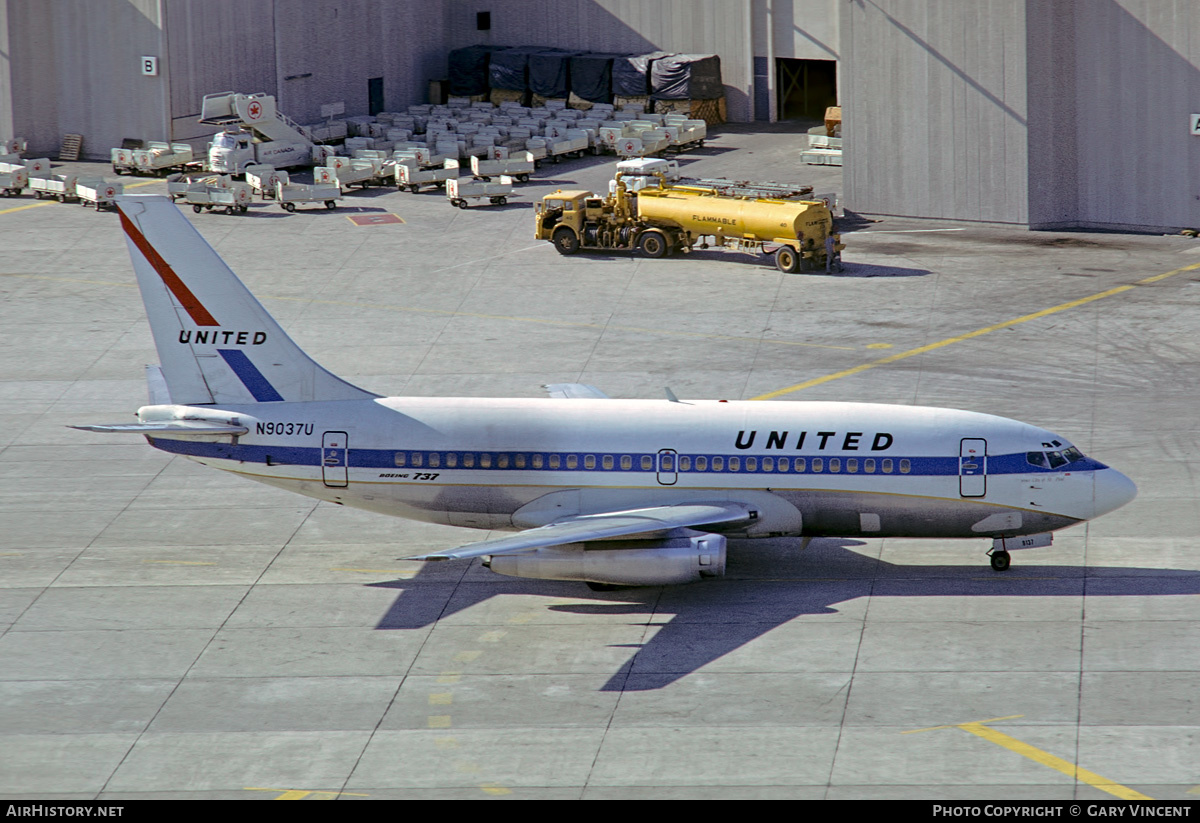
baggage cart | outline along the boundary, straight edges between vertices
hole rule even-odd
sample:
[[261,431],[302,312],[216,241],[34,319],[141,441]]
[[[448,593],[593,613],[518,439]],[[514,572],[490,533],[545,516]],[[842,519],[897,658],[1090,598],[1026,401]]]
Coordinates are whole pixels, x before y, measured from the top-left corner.
[[245,171],[245,181],[250,186],[253,193],[260,196],[264,200],[275,196],[275,182],[281,182],[286,185],[291,181],[286,171],[276,169],[269,165],[253,165],[247,167]]
[[147,149],[112,148],[110,154],[114,173],[120,175],[125,173],[164,176],[173,172],[183,172],[194,160],[192,147],[186,143],[149,142]]
[[103,208],[109,208],[115,206],[114,197],[123,194],[123,184],[119,182],[109,182],[99,178],[79,178],[76,184],[76,193],[81,206],[92,206],[98,211]]
[[535,167],[536,162],[532,153],[525,151],[511,154],[505,157],[480,158],[476,157],[471,157],[471,167],[472,173],[475,177],[485,181],[490,181],[491,177],[507,175],[522,183],[528,182]]
[[337,208],[337,201],[343,197],[339,185],[325,185],[289,184],[278,180],[274,187],[273,196],[282,208],[291,213],[295,212],[297,204],[306,203],[323,203],[326,209],[331,210]]
[[40,177],[30,176],[29,185],[38,199],[48,198],[57,199],[61,202],[77,199],[77,195],[75,189],[77,181],[77,175],[68,174],[64,175],[52,175]]
[[505,205],[513,191],[513,179],[505,174],[497,181],[488,182],[469,178],[461,178],[451,179],[446,182],[446,194],[451,204],[462,209],[468,209],[471,200],[481,200],[486,197],[492,205]]
[[199,213],[205,210],[211,211],[215,209],[222,210],[227,215],[245,214],[252,200],[252,193],[250,187],[244,183],[231,182],[222,186],[212,186],[204,184],[194,185],[188,188],[184,195],[184,201],[192,206],[194,212]]
[[447,165],[423,169],[400,162],[395,166],[395,178],[398,189],[405,189],[416,194],[422,187],[433,186],[444,190],[448,181],[456,178],[459,170],[457,160],[449,159],[446,164],[453,163],[453,166]]
[[24,189],[28,187],[28,174],[24,166],[15,168],[11,171],[0,171],[0,195],[7,197],[20,195]]
[[192,187],[201,188],[205,186],[218,187],[227,187],[231,180],[229,176],[216,175],[210,172],[200,171],[189,171],[171,174],[166,178],[168,195],[174,201],[184,197],[187,191]]

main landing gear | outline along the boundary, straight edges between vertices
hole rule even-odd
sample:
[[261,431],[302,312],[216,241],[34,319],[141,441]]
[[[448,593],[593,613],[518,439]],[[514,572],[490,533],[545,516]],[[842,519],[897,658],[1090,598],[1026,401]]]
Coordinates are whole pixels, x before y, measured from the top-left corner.
[[1011,558],[1009,552],[1002,550],[998,550],[990,552],[990,563],[993,570],[1000,572],[1010,569]]

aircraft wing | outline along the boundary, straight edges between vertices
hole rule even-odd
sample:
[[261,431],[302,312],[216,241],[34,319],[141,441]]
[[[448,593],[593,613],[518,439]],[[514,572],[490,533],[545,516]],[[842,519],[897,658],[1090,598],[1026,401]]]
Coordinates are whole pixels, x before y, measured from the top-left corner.
[[599,399],[610,399],[608,395],[593,385],[578,383],[543,384],[551,398],[576,398]]
[[667,531],[678,528],[712,526],[746,521],[752,518],[748,508],[738,503],[690,503],[607,513],[567,517],[544,526],[526,530],[517,534],[470,544],[453,549],[404,558],[414,560],[437,560],[462,559],[493,555],[518,553],[548,546]]

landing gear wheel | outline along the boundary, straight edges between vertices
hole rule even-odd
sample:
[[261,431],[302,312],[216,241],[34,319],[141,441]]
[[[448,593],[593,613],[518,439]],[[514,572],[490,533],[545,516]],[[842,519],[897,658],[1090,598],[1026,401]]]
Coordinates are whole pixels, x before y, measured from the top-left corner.
[[990,563],[992,568],[996,571],[1001,572],[1010,569],[1011,558],[1009,552],[1005,551],[994,551],[990,557]]
[[552,238],[555,248],[561,255],[572,255],[579,251],[580,244],[579,239],[575,232],[570,227],[560,227],[554,231]]
[[661,258],[666,256],[669,246],[668,242],[664,236],[656,232],[651,231],[643,235],[639,241],[639,248],[642,254],[650,258]]
[[775,264],[778,270],[783,273],[792,274],[798,272],[800,268],[800,255],[791,246],[782,246],[775,252]]

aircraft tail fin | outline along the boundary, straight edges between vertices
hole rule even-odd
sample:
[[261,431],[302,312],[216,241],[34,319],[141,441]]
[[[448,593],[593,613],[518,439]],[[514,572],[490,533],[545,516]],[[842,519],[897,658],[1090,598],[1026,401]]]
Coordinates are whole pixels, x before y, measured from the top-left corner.
[[345,382],[317,364],[293,342],[168,197],[128,195],[115,198],[161,364],[162,384],[150,377],[151,396],[165,392],[173,403],[188,405],[297,401],[366,399],[378,396]]

